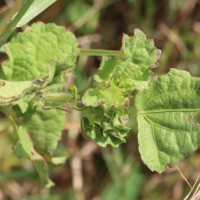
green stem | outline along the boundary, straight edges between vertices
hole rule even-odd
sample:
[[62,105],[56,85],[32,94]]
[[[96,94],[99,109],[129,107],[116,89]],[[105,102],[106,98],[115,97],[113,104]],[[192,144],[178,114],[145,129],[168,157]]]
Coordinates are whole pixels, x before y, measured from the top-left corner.
[[35,0],[26,0],[26,1],[22,7],[11,22],[8,25],[6,29],[2,34],[0,37],[0,46],[2,46],[8,39],[12,33],[15,29],[18,23],[22,18],[30,7],[34,1]]
[[81,49],[80,51],[80,55],[85,56],[119,56],[121,55],[121,51],[116,50],[112,50],[96,49]]

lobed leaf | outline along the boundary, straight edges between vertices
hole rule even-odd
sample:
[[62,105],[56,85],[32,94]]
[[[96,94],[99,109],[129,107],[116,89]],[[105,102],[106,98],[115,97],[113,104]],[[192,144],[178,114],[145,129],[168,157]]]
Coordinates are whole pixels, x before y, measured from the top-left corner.
[[158,64],[159,59],[161,51],[157,49],[156,48],[153,40],[146,39],[146,37],[144,33],[138,29],[134,29],[134,36],[129,36],[125,34],[123,35],[122,46],[122,51],[124,55],[125,58],[119,62],[118,63],[116,68],[116,72],[118,72],[118,77],[116,77],[117,81],[119,82],[119,86],[125,88],[129,92],[131,92],[136,89],[142,89],[147,88],[147,86],[150,80],[152,73],[150,69],[157,66]]
[[137,115],[137,119],[139,131],[138,136],[139,146],[139,150],[143,161],[152,171],[156,171],[160,173],[165,170],[166,165],[170,165],[174,166],[176,163],[196,150],[200,144],[200,126],[195,126],[192,120],[193,116],[200,111],[200,79],[191,76],[188,72],[179,70],[171,69],[167,75],[155,78],[152,82],[147,90],[139,91],[135,99],[135,104],[138,111]]
[[100,107],[95,107],[97,108],[89,108],[84,112],[84,116],[81,121],[81,123],[82,129],[86,137],[88,137],[93,140],[99,145],[103,147],[110,145],[117,147],[121,144],[127,141],[125,139],[129,131],[131,129],[125,126],[125,125],[127,121],[127,117],[126,113],[118,113],[114,110],[106,112]]
[[125,34],[123,35],[122,46],[122,51],[124,54],[126,58],[126,60],[131,60],[134,64],[138,65],[147,69],[149,69],[149,67],[153,67],[157,62],[159,58],[160,54],[160,50],[156,49],[156,48],[154,45],[154,41],[146,38],[145,34],[140,30],[139,29],[135,29],[134,32],[134,36],[131,37]]
[[103,81],[108,81],[110,78],[119,87],[124,89],[127,93],[131,93],[134,89],[142,89],[147,88],[152,73],[150,69],[157,66],[161,52],[154,46],[153,40],[148,40],[142,31],[137,29],[134,31],[135,35],[133,36],[129,36],[124,34],[122,42],[122,53],[123,53],[121,57],[117,59],[114,58],[104,59],[99,69],[99,74],[95,76],[96,80]]

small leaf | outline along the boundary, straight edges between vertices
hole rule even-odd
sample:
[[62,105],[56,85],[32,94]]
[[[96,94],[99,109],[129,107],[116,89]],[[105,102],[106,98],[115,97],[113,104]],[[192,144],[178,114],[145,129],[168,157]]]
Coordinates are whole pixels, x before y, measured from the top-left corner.
[[[82,99],[82,101],[85,106],[89,106],[96,107],[100,105],[101,105],[106,109],[107,109],[113,106],[118,107],[123,107],[124,105],[128,100],[128,98],[124,97],[124,96],[121,89],[115,85],[111,83],[110,86],[98,87],[94,89],[89,89],[84,95]],[[116,96],[115,97],[115,98],[112,97]]]
[[160,50],[156,49],[156,48],[154,45],[154,41],[146,38],[145,34],[140,30],[139,29],[135,29],[134,32],[134,36],[131,37],[125,34],[123,35],[122,46],[122,50],[126,58],[126,60],[131,60],[132,62],[133,63],[138,65],[147,69],[150,67],[151,67],[158,63],[157,62],[159,58],[160,54]]
[[179,161],[196,150],[200,144],[200,127],[194,125],[191,121],[192,116],[200,111],[200,79],[191,76],[188,72],[179,70],[172,69],[167,75],[155,78],[152,82],[147,90],[141,91],[138,93],[135,99],[135,104],[138,110],[137,119],[139,131],[138,136],[139,146],[139,150],[143,161],[152,171],[156,171],[160,173],[164,171],[166,165],[170,165],[174,166]]
[[[161,52],[155,47],[154,42],[153,40],[147,39],[144,33],[138,29],[134,29],[134,36],[129,36],[125,34],[124,34],[122,42],[122,51],[124,55],[125,59],[118,63],[116,71],[118,72],[120,78],[119,85],[120,87],[124,87],[131,92],[135,89],[142,89],[147,88],[147,84],[149,83],[152,73],[150,69],[157,66]],[[119,79],[118,77],[115,79]]]
[[114,110],[106,112],[100,107],[95,107],[97,108],[88,108],[88,109],[84,111],[84,115],[81,121],[82,130],[83,130],[85,136],[93,140],[99,145],[103,147],[110,145],[117,147],[121,144],[125,142],[126,142],[125,138],[130,130],[131,129],[125,126],[125,125],[127,121],[127,115],[120,113],[117,114]]

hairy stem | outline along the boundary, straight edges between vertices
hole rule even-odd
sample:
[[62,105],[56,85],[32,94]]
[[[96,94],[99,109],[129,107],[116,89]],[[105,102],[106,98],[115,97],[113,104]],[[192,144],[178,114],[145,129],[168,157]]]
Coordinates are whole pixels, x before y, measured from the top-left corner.
[[22,18],[30,7],[34,1],[35,0],[26,0],[22,7],[11,22],[8,25],[6,29],[2,34],[0,37],[0,46],[2,46],[7,40],[15,29],[18,23]]
[[119,56],[121,55],[121,51],[116,50],[112,50],[96,49],[81,49],[80,51],[80,55],[85,56]]

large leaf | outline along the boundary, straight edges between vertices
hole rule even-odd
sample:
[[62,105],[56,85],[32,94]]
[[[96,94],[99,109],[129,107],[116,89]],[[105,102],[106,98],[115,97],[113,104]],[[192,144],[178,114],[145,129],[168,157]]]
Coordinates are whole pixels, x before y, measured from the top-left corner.
[[152,171],[156,171],[160,173],[165,170],[166,165],[170,165],[174,166],[178,161],[189,155],[197,149],[200,143],[200,126],[193,123],[192,119],[200,110],[200,79],[191,76],[188,72],[172,69],[167,75],[155,78],[152,82],[147,90],[141,91],[136,95],[135,104],[138,110],[137,115],[137,119],[139,131],[138,135],[139,149],[143,161]]
[[44,110],[38,107],[38,108],[31,109],[27,110],[27,111],[24,116],[24,121],[23,123],[26,128],[31,135],[31,139],[32,139],[34,146],[37,151],[42,154],[51,154],[53,150],[55,150],[56,147],[59,139],[60,139],[61,135],[61,131],[63,130],[65,122],[66,112],[59,110],[54,109],[48,110]]
[[25,25],[26,24],[42,12],[51,5],[57,1],[58,0],[34,0],[33,4],[31,6],[26,13],[18,23],[17,26],[20,27]]
[[67,32],[63,27],[56,26],[55,24],[47,24],[37,23],[28,28],[22,33],[20,33],[13,38],[10,43],[6,44],[5,48],[8,55],[9,59],[3,63],[2,70],[3,68],[4,73],[8,80],[22,81],[27,80],[34,80],[49,75],[49,83],[54,75],[54,74],[66,69],[71,66],[75,63],[77,58],[78,50],[75,37],[71,32]]

